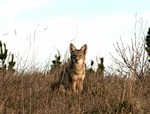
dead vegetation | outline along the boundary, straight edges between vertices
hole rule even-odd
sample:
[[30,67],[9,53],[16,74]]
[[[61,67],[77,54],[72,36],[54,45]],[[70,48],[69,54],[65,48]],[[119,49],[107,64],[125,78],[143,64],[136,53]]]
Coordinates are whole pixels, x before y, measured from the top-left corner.
[[104,114],[130,114],[128,113],[135,114],[146,114],[150,113],[150,108],[149,110],[150,102],[150,75],[144,76],[143,80],[137,80],[135,81],[129,78],[125,78],[120,76],[107,76],[103,79],[98,75],[94,73],[87,74],[84,83],[84,88],[83,92],[79,94],[67,92],[60,92],[56,90],[52,90],[50,87],[53,82],[55,77],[49,74],[32,73],[31,75],[27,74],[13,74],[9,72],[1,72],[0,75],[0,113],[3,114],[50,114],[54,113],[59,114]]

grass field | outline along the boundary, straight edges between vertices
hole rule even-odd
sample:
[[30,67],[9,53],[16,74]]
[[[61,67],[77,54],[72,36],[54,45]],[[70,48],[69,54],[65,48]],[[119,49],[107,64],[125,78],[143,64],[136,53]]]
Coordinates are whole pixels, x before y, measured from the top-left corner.
[[95,73],[87,73],[84,82],[84,89],[82,93],[60,92],[57,90],[52,90],[50,85],[56,81],[55,75],[51,74],[34,73],[32,74],[20,74],[8,72],[0,72],[0,113],[3,114],[150,114],[150,75],[145,76],[140,80],[133,80],[129,78],[126,78],[119,76],[108,75],[103,78]]

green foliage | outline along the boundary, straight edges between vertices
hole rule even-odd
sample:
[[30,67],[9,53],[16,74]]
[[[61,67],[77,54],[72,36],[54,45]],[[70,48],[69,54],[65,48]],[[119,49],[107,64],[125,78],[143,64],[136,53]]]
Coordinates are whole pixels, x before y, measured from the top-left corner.
[[[145,48],[148,54],[149,57],[150,55],[150,27],[147,33],[146,40],[145,38],[146,46]],[[149,59],[149,61],[150,61],[150,60]]]
[[94,62],[95,61],[91,60],[90,68],[86,70],[90,73],[94,73],[94,68],[93,70]]
[[11,61],[7,63],[6,60],[9,58],[8,53],[8,49],[6,48],[6,44],[1,42],[0,40],[0,55],[1,65],[0,69],[3,70],[7,70],[14,71],[14,69],[13,69],[15,65],[16,62],[14,60],[14,55],[13,54],[9,55],[11,56]]
[[104,57],[100,58],[100,63],[98,63],[98,66],[97,71],[98,75],[102,75],[103,77],[104,73],[104,68],[105,70],[104,63],[104,58],[102,58]]
[[[1,41],[0,40],[0,59],[2,62],[1,70],[2,69],[6,69],[6,66],[5,61],[7,57],[8,50],[6,48],[6,44],[4,43],[3,45]],[[4,46],[4,50],[3,48]]]
[[15,65],[16,62],[14,62],[14,54],[12,54],[11,57],[11,62],[10,60],[8,68],[10,71],[14,71],[14,69],[13,69]]
[[62,62],[61,61],[61,56],[58,50],[58,54],[55,55],[55,59],[53,61],[52,59],[51,71],[58,68],[60,66]]

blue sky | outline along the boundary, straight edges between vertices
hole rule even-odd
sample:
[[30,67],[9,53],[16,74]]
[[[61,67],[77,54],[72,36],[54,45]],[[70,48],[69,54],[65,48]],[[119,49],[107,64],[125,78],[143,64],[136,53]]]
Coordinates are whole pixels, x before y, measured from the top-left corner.
[[[133,38],[134,34],[134,30],[136,19],[138,23],[143,22],[143,32],[147,32],[147,29],[150,25],[150,6],[149,8],[150,0],[125,0],[127,1],[121,0],[1,0],[0,3],[0,39],[7,43],[8,47],[11,51],[17,55],[21,56],[25,59],[28,57],[38,61],[39,65],[47,62],[47,59],[54,54],[57,53],[56,49],[60,50],[61,54],[65,54],[67,51],[70,42],[73,41],[76,47],[80,48],[83,44],[87,43],[88,45],[87,62],[89,62],[97,56],[104,57],[106,65],[110,65],[110,57],[109,52],[114,53],[113,44],[119,41],[120,37],[123,39],[124,43],[130,43],[131,38]],[[137,24],[137,33],[140,28],[141,24]],[[34,37],[34,32],[36,33]]]

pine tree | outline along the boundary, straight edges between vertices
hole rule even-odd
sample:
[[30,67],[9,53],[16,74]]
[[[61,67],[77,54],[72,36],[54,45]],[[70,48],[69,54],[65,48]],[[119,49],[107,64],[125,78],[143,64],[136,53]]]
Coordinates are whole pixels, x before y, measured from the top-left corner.
[[59,51],[57,52],[59,53],[54,56],[55,57],[53,61],[52,59],[52,63],[50,72],[53,73],[58,70],[60,66],[62,63],[61,59],[61,55]]
[[[8,48],[7,50],[6,45],[4,42],[3,44],[1,40],[0,43],[0,61],[1,63],[0,70],[6,71],[7,70],[11,71],[15,71],[14,68],[14,67],[16,63],[14,60],[14,54],[12,54],[8,55]],[[10,60],[8,61],[6,60],[10,57],[9,56],[11,57],[11,62]]]
[[[150,57],[150,27],[147,33],[146,40],[145,38],[146,46],[145,48],[147,52],[149,57]],[[150,63],[150,58],[149,61]]]
[[98,63],[98,67],[96,73],[97,71],[97,74],[101,76],[103,79],[104,77],[104,69],[105,71],[104,62],[104,58],[102,58],[104,57],[100,58],[100,63]]
[[93,70],[94,62],[95,61],[91,60],[90,67],[91,68],[87,69],[87,72],[92,73],[94,73],[94,68]]

